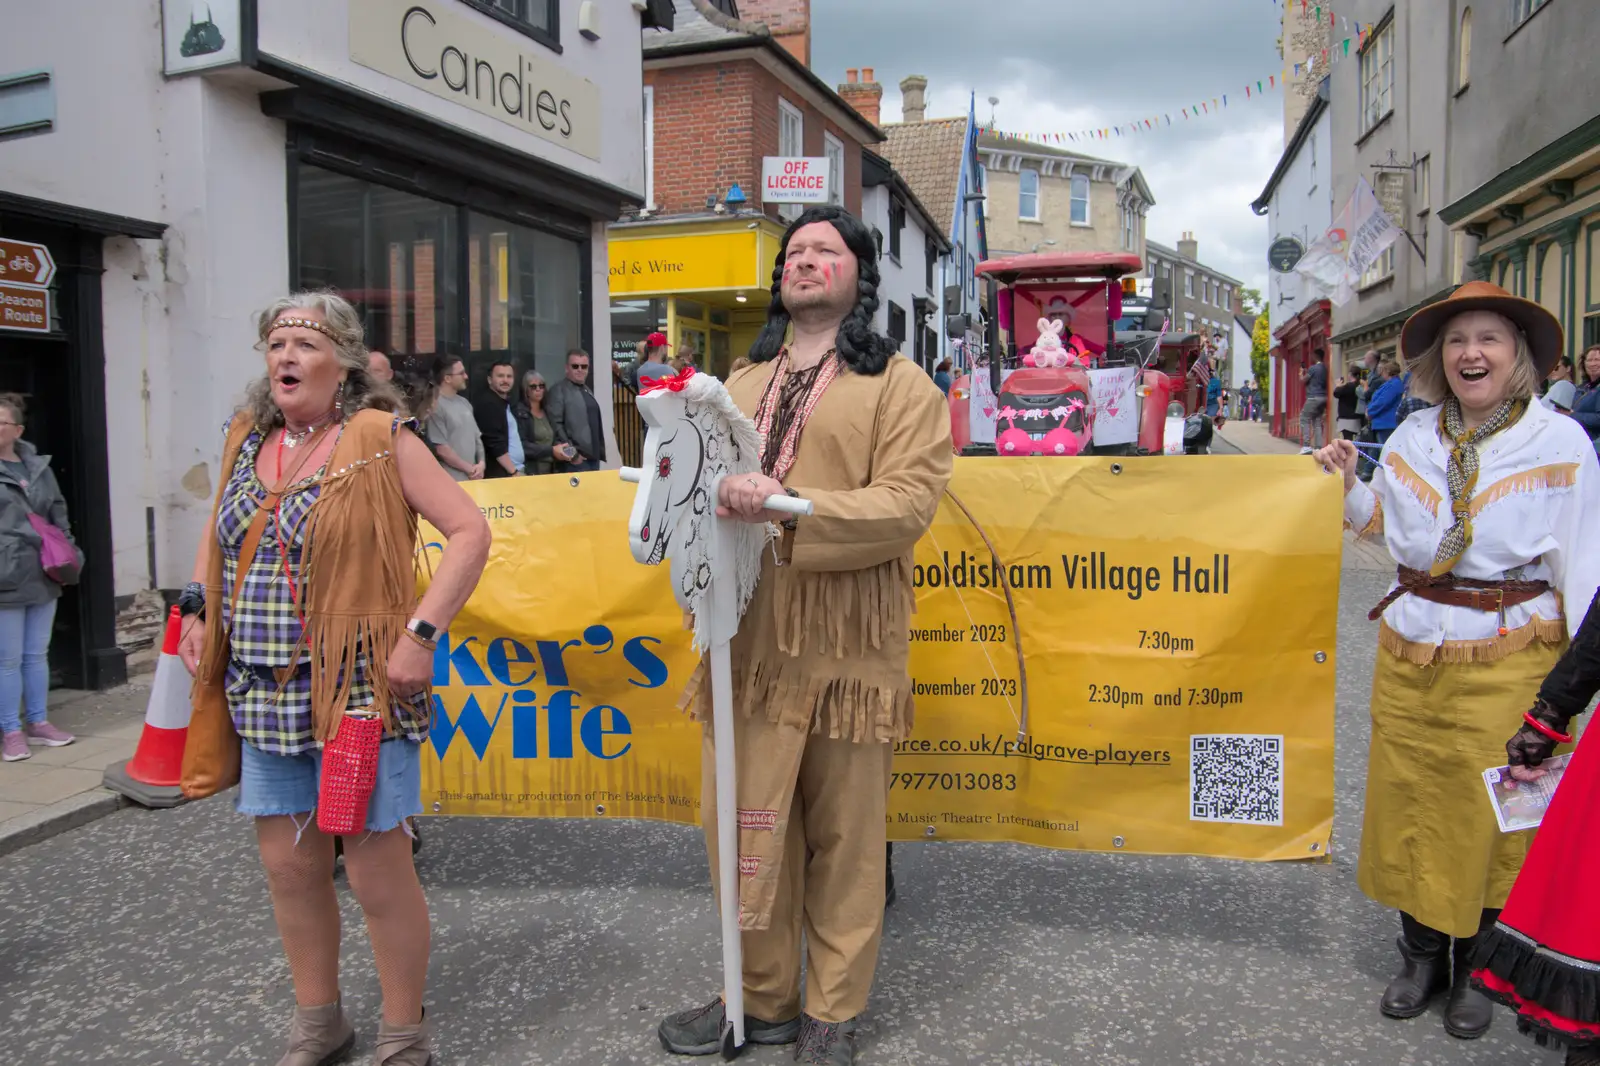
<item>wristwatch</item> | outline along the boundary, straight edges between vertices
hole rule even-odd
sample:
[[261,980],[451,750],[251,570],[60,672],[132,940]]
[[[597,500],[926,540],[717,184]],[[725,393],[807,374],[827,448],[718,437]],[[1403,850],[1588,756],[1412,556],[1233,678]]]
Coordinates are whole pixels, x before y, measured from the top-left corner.
[[182,616],[186,617],[203,613],[205,605],[205,586],[198,582],[190,582],[185,587],[176,602]]
[[406,625],[407,630],[422,641],[428,643],[435,643],[438,633],[437,627],[433,624],[419,618],[412,618]]

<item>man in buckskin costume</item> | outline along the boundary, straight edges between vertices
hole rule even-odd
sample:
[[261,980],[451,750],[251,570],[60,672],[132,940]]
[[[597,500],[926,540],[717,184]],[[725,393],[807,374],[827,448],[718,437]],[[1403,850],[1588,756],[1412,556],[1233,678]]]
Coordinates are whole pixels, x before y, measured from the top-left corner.
[[[861,222],[835,206],[809,209],[787,230],[776,266],[768,322],[750,353],[751,365],[733,374],[727,388],[762,436],[761,473],[728,477],[721,483],[718,514],[781,526],[732,649],[738,794],[740,897],[747,1041],[757,1044],[798,1044],[795,1057],[804,1063],[844,1065],[854,1061],[857,1020],[867,1005],[877,960],[885,907],[886,812],[893,744],[909,735],[913,716],[908,660],[913,548],[929,527],[954,466],[947,401],[931,378],[873,329],[878,279],[875,244]],[[658,1035],[675,1054],[717,1053],[726,1008],[721,998],[664,1020]],[[708,685],[697,677],[685,699],[706,724],[702,810],[714,881],[717,867],[714,760]],[[784,492],[813,501],[814,514],[798,519],[764,510],[763,500]],[[807,981],[802,1005],[802,932]]]

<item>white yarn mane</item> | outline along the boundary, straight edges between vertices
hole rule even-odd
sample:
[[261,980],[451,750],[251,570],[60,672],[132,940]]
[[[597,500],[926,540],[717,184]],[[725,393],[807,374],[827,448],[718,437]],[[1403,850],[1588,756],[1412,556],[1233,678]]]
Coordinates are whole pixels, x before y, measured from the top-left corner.
[[[733,476],[760,472],[761,438],[755,424],[740,411],[722,381],[709,374],[695,374],[685,384],[682,393],[688,407],[707,407],[727,429],[732,447],[719,449],[721,460],[708,465],[707,475],[713,478],[719,474]],[[732,574],[736,582],[735,602],[738,616],[741,620],[760,580],[761,553],[778,532],[772,524],[730,522],[725,526],[727,544],[733,557],[714,560],[708,558],[710,537],[693,537],[680,549],[687,552],[686,562],[693,570],[706,563],[719,574]],[[710,644],[705,612],[700,609],[705,595],[704,588],[688,591],[686,606],[694,615],[693,642],[696,652],[704,652]]]

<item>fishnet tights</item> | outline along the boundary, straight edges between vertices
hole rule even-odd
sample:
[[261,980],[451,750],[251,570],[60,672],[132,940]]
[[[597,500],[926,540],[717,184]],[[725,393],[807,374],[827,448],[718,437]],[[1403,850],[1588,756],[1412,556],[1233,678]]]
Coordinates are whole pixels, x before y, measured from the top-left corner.
[[[320,832],[313,821],[301,832],[290,817],[256,818],[259,845],[279,930],[294,983],[297,1006],[312,1007],[334,1003],[339,997],[338,972],[341,922],[333,879],[334,839]],[[384,1020],[392,1025],[414,1025],[420,1021],[429,954],[430,931],[427,907],[412,861],[411,841],[402,828],[389,832],[345,838],[343,850],[349,883],[364,913],[384,1001]]]

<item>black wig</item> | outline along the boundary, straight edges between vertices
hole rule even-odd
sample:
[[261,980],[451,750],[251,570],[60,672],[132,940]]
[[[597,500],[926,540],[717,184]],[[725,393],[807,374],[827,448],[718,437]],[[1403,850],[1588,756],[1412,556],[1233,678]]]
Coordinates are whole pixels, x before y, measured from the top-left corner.
[[873,320],[880,303],[877,291],[880,278],[875,240],[862,222],[841,207],[827,205],[809,208],[790,225],[784,235],[774,268],[768,319],[749,352],[750,361],[758,363],[775,359],[783,347],[791,320],[782,300],[781,288],[788,247],[793,234],[804,226],[820,222],[831,223],[858,261],[858,300],[839,326],[836,343],[837,355],[849,369],[857,373],[872,376],[882,373],[897,349],[896,342],[874,331]]

